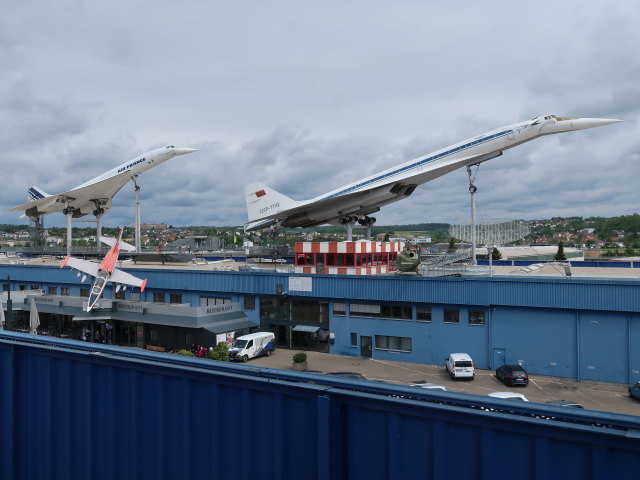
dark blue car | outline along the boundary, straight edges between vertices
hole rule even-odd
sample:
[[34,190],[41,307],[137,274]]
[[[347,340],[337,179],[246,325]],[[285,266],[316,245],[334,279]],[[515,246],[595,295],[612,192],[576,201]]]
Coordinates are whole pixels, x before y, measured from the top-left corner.
[[510,386],[515,385],[528,385],[529,381],[528,375],[522,367],[518,365],[504,365],[496,369],[496,378],[506,385]]
[[636,399],[640,400],[640,382],[638,382],[634,385],[629,386],[629,392],[630,396]]

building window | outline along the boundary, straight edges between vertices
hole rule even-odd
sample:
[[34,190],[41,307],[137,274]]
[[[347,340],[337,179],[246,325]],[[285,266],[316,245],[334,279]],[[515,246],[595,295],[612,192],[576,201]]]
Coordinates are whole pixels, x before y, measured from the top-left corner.
[[368,317],[383,318],[407,320],[412,320],[412,310],[410,306],[394,305],[357,304],[353,303],[350,306],[350,315],[354,317]]
[[485,311],[479,310],[481,311],[471,310],[468,314],[468,323],[471,325],[484,325],[485,323]]
[[392,305],[381,305],[380,316],[383,318],[397,319],[404,320],[412,320],[412,309],[410,306]]
[[430,306],[417,306],[416,309],[416,320],[420,322],[431,322],[432,320],[432,307]]
[[65,296],[69,296],[70,294],[69,287],[61,287],[61,295]]
[[345,316],[346,314],[346,304],[343,302],[334,302],[333,305],[333,315],[341,316]]
[[412,352],[412,339],[409,337],[401,337],[389,336],[375,335],[376,349],[392,350],[399,351]]
[[141,297],[141,296],[140,292],[131,292],[130,295],[130,300],[135,301],[140,301]]
[[209,306],[229,304],[233,302],[230,297],[222,297],[204,296],[200,296],[200,306]]
[[116,291],[114,295],[115,299],[117,299],[121,300],[125,299],[125,290],[123,289],[118,290],[120,291]]
[[8,291],[9,289],[9,284],[3,284],[3,291]]
[[38,286],[36,285],[31,285],[30,288],[32,290],[38,290]]
[[153,302],[160,303],[164,303],[165,301],[165,294],[162,292],[155,292],[153,295]]
[[88,288],[81,288],[80,291],[80,296],[83,297],[89,297],[90,289]]
[[357,338],[357,333],[353,332],[350,335],[351,342],[351,346],[356,347],[357,347],[358,343]]
[[19,285],[19,290],[21,291],[26,290],[26,285]]
[[290,305],[291,309],[291,321],[294,322],[317,323],[324,323],[328,320],[326,314],[326,303],[325,308],[324,315],[321,315],[320,303],[315,300],[307,300],[291,299]]
[[244,306],[245,310],[255,310],[255,296],[251,295],[246,295],[244,298]]
[[314,265],[314,255],[313,255],[309,253],[300,253],[302,254],[297,254],[296,259],[296,265],[302,265],[300,266],[309,265]]
[[380,305],[368,304],[364,304],[350,303],[350,315],[356,317],[380,317]]
[[48,294],[51,295],[56,295],[57,293],[57,287],[53,287],[49,286],[48,289]]
[[182,302],[182,294],[170,294],[170,303],[175,304],[181,304]]
[[289,320],[288,307],[288,300],[280,295],[275,297],[260,297],[260,319],[268,321],[281,321],[286,322]]
[[459,322],[459,310],[455,309],[444,309],[444,323],[451,323],[458,324]]

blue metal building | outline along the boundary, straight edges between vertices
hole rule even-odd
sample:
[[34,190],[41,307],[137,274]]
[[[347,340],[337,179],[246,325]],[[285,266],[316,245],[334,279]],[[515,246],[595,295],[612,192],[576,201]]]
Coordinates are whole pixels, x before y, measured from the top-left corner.
[[[503,363],[522,363],[530,373],[586,380],[632,383],[640,380],[640,306],[640,280],[507,277],[430,278],[397,276],[344,276],[283,274],[274,272],[218,272],[177,269],[135,269],[136,275],[148,278],[148,289],[139,297],[128,291],[126,299],[139,302],[166,301],[169,297],[194,306],[202,305],[203,299],[223,299],[240,303],[247,320],[262,330],[273,330],[282,345],[300,347],[318,330],[329,332],[328,352],[346,355],[369,355],[381,359],[441,365],[445,356],[452,351],[469,352],[478,368],[495,368]],[[55,267],[19,265],[0,265],[0,284],[13,290],[39,288],[46,293],[66,288],[69,295],[80,295],[83,285],[72,273]],[[106,291],[106,297],[114,296],[112,291]]]
[[219,362],[11,332],[0,332],[0,479],[187,479],[191,478],[274,479],[477,479],[516,478],[533,479],[592,479],[635,478],[640,456],[640,426],[639,417],[512,401],[452,392],[431,392],[410,387]]

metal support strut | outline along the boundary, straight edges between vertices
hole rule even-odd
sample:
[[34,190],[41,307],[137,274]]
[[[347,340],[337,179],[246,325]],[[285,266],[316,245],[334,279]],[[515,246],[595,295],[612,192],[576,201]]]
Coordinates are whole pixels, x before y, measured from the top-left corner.
[[472,265],[477,265],[476,248],[477,243],[476,230],[476,197],[477,188],[474,183],[477,172],[479,168],[479,164],[476,164],[476,169],[475,173],[472,173],[471,166],[467,165],[467,171],[469,178],[469,190],[471,198],[471,233]]
[[74,210],[73,207],[66,207],[63,211],[67,218],[67,226],[66,255],[71,257],[72,237],[72,226]]
[[356,221],[350,220],[345,223],[346,228],[347,240],[348,242],[353,241],[353,226],[355,222]]
[[135,211],[135,244],[136,252],[139,253],[141,252],[141,235],[140,212],[140,187],[137,182],[137,175],[133,175],[132,179],[136,196]]
[[97,253],[101,253],[101,243],[100,238],[102,235],[102,216],[105,212],[98,200],[93,200],[96,208],[93,212],[96,219],[96,249]]

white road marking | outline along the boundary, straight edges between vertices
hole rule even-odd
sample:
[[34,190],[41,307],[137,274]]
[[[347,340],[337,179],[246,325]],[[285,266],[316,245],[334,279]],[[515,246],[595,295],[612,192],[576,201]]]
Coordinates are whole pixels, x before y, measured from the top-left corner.
[[532,379],[530,379],[530,383],[532,383],[538,388],[542,391],[544,391],[544,389],[540,386]]

